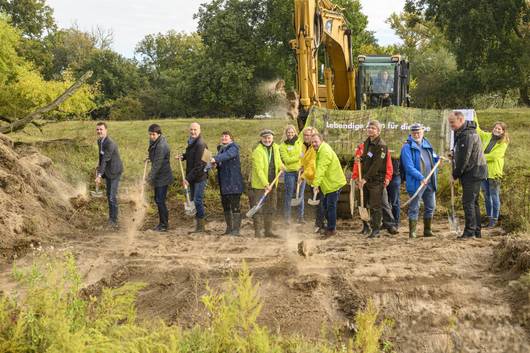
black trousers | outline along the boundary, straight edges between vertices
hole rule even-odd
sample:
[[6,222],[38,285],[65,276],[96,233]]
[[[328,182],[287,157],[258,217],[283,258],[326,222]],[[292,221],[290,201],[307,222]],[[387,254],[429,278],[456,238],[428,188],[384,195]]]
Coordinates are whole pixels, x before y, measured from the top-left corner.
[[240,200],[241,194],[228,194],[224,195],[221,195],[221,200],[224,213],[225,212],[240,213]]
[[462,201],[465,217],[465,221],[464,236],[475,236],[480,235],[481,231],[481,219],[479,201],[480,186],[482,181],[480,180],[461,180],[463,190]]
[[370,181],[365,184],[363,189],[364,193],[364,197],[365,207],[369,207],[372,210],[377,211],[381,211],[383,203],[383,197],[384,183],[377,181]]
[[169,214],[166,204],[166,200],[168,188],[167,184],[166,186],[155,187],[154,190],[154,194],[155,202],[157,206],[159,214],[159,221],[160,225],[168,226],[168,212]]

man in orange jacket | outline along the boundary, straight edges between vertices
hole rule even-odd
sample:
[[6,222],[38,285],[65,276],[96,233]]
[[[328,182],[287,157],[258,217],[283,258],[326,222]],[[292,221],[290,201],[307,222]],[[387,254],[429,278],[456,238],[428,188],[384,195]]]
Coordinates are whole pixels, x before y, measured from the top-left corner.
[[[393,166],[390,151],[387,153],[386,164],[386,171],[384,185],[386,186],[383,190],[382,198],[383,220],[383,226],[390,234],[394,235],[398,233],[397,227],[397,223],[393,215],[391,206],[388,199],[388,194],[386,188],[392,179],[393,175]],[[364,151],[364,143],[359,144],[354,153],[355,158],[352,173],[352,180],[359,180],[359,166],[358,159],[360,159]],[[369,223],[363,220],[363,224],[362,235],[369,235],[371,231]],[[356,183],[356,184],[358,188],[358,183]]]

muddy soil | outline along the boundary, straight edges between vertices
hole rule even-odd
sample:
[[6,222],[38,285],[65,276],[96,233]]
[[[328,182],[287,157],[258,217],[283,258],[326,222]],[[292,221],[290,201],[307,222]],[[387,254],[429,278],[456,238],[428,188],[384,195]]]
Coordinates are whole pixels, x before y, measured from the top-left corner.
[[[148,230],[133,232],[128,229],[118,232],[94,229],[64,238],[60,243],[42,245],[34,253],[71,251],[77,258],[86,287],[85,294],[97,295],[103,287],[116,287],[128,281],[139,281],[148,284],[140,293],[137,303],[140,318],[159,318],[188,327],[206,319],[200,299],[206,292],[205,287],[222,288],[228,275],[239,268],[243,259],[249,265],[255,281],[259,283],[263,309],[259,320],[273,331],[285,334],[303,334],[310,338],[319,337],[323,327],[339,328],[346,332],[352,325],[355,312],[371,297],[381,310],[381,318],[391,319],[395,324],[385,338],[393,343],[397,352],[530,352],[529,337],[522,323],[520,309],[510,299],[511,292],[505,273],[495,266],[494,250],[504,237],[497,231],[488,231],[481,240],[456,241],[447,231],[447,224],[435,223],[437,238],[409,240],[403,226],[398,236],[369,240],[353,232],[360,227],[360,223],[340,221],[338,236],[328,239],[317,239],[310,225],[288,227],[278,224],[279,239],[254,238],[251,223],[245,220],[242,237],[220,236],[225,229],[220,219],[208,222],[209,235],[187,235],[192,226],[191,220],[182,220],[167,233],[158,233]],[[9,276],[10,265],[0,266],[0,288],[9,291],[14,285]],[[303,240],[308,257],[299,256],[299,244]],[[31,262],[32,254],[18,261],[20,265]]]

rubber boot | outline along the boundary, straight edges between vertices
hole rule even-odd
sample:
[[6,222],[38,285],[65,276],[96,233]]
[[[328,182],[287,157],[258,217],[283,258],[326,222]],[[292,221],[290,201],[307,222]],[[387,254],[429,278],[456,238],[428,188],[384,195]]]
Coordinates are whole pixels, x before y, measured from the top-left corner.
[[374,238],[379,237],[381,224],[382,216],[381,210],[372,210],[371,215],[371,226],[372,230],[369,236],[369,238]]
[[363,221],[363,227],[361,233],[363,235],[369,235],[371,231],[369,223],[365,221]]
[[223,235],[228,235],[232,233],[233,227],[232,212],[228,211],[225,211],[224,213],[224,217],[226,225],[226,229]]
[[409,238],[416,238],[417,236],[416,230],[418,221],[416,220],[409,219]]
[[432,231],[432,218],[425,218],[424,221],[424,237],[433,237],[434,235],[434,233]]
[[196,222],[196,226],[195,230],[188,233],[189,234],[194,234],[203,233],[205,230],[205,220],[203,219],[198,219],[197,217]]
[[258,214],[253,216],[253,221],[255,237],[259,238],[263,236],[262,218],[264,218],[262,216]]
[[241,218],[241,214],[239,213],[233,213],[232,216],[232,226],[231,235],[236,236],[240,236]]
[[264,233],[265,237],[269,237],[276,238],[279,236],[272,232],[273,220],[272,214],[265,214],[264,217],[264,229],[265,229]]

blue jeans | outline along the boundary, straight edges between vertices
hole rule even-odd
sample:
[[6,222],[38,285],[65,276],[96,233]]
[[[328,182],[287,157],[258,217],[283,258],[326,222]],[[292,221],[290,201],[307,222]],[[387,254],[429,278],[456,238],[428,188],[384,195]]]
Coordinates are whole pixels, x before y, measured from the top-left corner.
[[118,207],[117,194],[121,175],[113,179],[106,178],[106,193],[108,201],[109,213],[109,221],[113,223],[117,223],[118,217]]
[[[286,221],[290,221],[291,217],[291,199],[296,196],[296,190],[298,179],[298,172],[286,172],[284,178],[284,185],[285,189],[284,200],[284,217]],[[298,209],[298,220],[302,220],[304,213],[304,202],[302,202]],[[304,180],[300,186],[299,192],[302,199],[305,191],[305,182]]]
[[190,188],[191,198],[195,204],[196,210],[197,211],[196,216],[197,219],[203,219],[205,216],[205,210],[203,201],[204,197],[205,187],[206,189],[207,180],[199,182],[190,184]]
[[168,225],[168,212],[169,214],[166,204],[166,199],[168,188],[167,184],[166,186],[156,187],[154,189],[154,196],[155,202],[157,206],[159,215],[159,224],[167,227]]
[[388,200],[391,206],[394,219],[398,226],[400,222],[400,191],[401,179],[399,175],[395,175],[392,179],[388,186],[387,185]]
[[341,190],[339,189],[338,191],[329,193],[325,195],[323,199],[323,204],[325,215],[327,222],[327,230],[332,231],[336,229],[337,211],[337,205],[339,197]]
[[[418,220],[419,214],[420,205],[420,201],[423,200],[424,206],[424,219],[432,219],[435,209],[436,204],[435,193],[434,188],[430,182],[416,197],[409,205],[408,216],[410,220]],[[413,194],[409,192],[409,196],[412,196]]]
[[484,193],[486,210],[487,216],[491,219],[498,220],[500,211],[500,181],[493,179],[487,179],[482,182],[482,189]]

